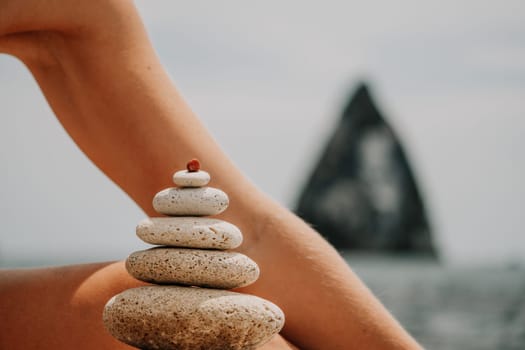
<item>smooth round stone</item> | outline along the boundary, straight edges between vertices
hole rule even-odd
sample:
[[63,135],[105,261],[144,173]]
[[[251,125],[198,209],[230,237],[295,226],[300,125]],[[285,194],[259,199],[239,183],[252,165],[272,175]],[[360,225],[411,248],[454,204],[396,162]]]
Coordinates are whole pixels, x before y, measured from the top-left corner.
[[210,179],[210,175],[205,171],[200,170],[195,172],[190,172],[186,170],[182,170],[176,172],[173,176],[173,181],[177,186],[184,187],[201,187],[205,186],[209,183]]
[[151,218],[141,221],[136,228],[136,233],[139,238],[147,243],[158,245],[162,245],[180,247],[200,248],[219,249],[232,249],[238,247],[242,242],[243,237],[241,232],[235,225],[221,220],[208,218],[196,217],[172,217],[170,218]]
[[210,187],[203,187],[199,188],[168,188],[163,190],[156,194],[153,200],[153,207],[158,213],[175,216],[200,216],[215,215],[221,213],[228,207],[229,199],[226,193],[218,189]]
[[142,281],[160,284],[177,284],[225,289],[230,289],[248,285],[256,281],[259,275],[259,269],[256,263],[245,255],[235,252],[181,248],[171,248],[159,247],[132,253],[126,261],[126,268],[132,276]]
[[281,330],[284,324],[284,314],[276,305],[258,297],[226,291],[197,288],[172,286],[147,286],[127,290],[113,297],[105,306],[103,316],[104,325],[113,336],[123,342],[141,349],[190,350],[197,349],[218,350],[239,349],[255,349],[268,341]]

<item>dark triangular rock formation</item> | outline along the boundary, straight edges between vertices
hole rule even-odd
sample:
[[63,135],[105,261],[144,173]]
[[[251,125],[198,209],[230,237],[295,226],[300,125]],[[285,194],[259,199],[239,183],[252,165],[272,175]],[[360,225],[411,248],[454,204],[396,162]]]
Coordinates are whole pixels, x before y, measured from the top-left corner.
[[398,138],[375,106],[365,85],[361,84],[352,97],[334,134],[328,143],[301,195],[297,207],[297,213],[314,227],[339,249],[347,249],[381,251],[405,251],[435,254],[425,209],[411,169]]

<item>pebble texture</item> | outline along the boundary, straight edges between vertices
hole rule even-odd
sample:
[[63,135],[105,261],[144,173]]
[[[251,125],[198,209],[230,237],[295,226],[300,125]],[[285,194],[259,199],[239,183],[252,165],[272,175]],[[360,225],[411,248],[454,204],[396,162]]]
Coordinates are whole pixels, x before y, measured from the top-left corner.
[[176,216],[200,216],[215,215],[221,213],[228,207],[229,201],[228,196],[222,191],[218,189],[210,187],[204,187],[200,188],[168,188],[163,190],[156,194],[153,200],[153,206],[156,211],[162,214]]
[[215,219],[196,217],[174,217],[170,218],[152,218],[141,221],[136,228],[136,233],[139,238],[144,241],[151,244],[181,247],[203,248],[216,249],[232,249],[238,247],[242,242],[242,235],[239,229],[234,225],[224,221]]
[[284,315],[278,307],[267,301],[254,296],[225,291],[186,287],[168,286],[161,287],[147,286],[127,290],[112,298],[105,307],[103,317],[104,325],[114,337],[128,344],[142,349],[189,350],[203,349],[210,350],[244,350],[255,349],[268,341],[281,330],[284,324]]
[[159,247],[132,253],[126,261],[126,268],[132,276],[142,281],[161,284],[178,284],[226,289],[230,289],[248,285],[254,282],[259,277],[259,269],[256,263],[245,255],[233,252],[179,248],[171,248]]
[[210,179],[210,175],[205,171],[200,170],[196,172],[190,172],[186,170],[182,170],[176,172],[173,176],[173,181],[177,186],[186,187],[201,187],[205,186],[209,183]]

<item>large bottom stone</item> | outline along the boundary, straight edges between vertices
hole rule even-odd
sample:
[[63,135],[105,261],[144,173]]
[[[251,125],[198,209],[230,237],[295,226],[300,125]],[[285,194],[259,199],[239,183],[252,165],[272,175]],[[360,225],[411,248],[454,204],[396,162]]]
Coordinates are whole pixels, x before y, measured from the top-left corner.
[[270,340],[284,326],[284,315],[278,307],[270,302],[254,296],[227,291],[190,287],[168,286],[146,286],[127,290],[115,296],[106,304],[103,317],[104,325],[114,337],[130,345],[143,349],[183,350],[188,349],[226,350],[231,349],[253,349]]

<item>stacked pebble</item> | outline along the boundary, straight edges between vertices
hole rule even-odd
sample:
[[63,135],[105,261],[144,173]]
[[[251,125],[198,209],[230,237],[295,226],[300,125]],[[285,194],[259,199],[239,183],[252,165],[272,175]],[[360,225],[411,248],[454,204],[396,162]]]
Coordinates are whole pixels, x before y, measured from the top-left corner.
[[126,261],[126,268],[131,275],[140,280],[156,284],[168,284],[163,286],[147,286],[127,290],[113,297],[107,304],[104,311],[103,320],[106,327],[114,337],[130,345],[143,349],[253,349],[265,343],[284,326],[284,315],[277,306],[261,298],[223,290],[250,285],[259,277],[259,269],[256,263],[245,255],[227,250],[237,248],[242,242],[242,234],[236,226],[221,220],[203,217],[222,213],[228,206],[228,196],[221,190],[206,186],[211,178],[207,172],[200,170],[198,161],[193,160],[188,163],[187,170],[178,171],[173,176],[173,181],[178,187],[164,189],[155,195],[153,205],[156,211],[169,217],[145,219],[137,227],[137,234],[139,238],[158,247],[132,253]]

